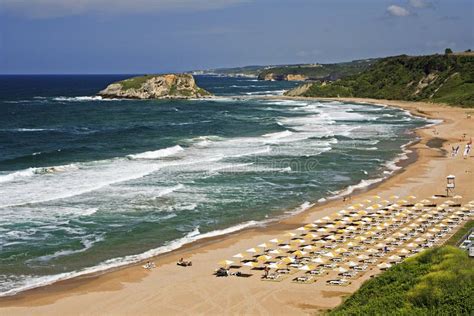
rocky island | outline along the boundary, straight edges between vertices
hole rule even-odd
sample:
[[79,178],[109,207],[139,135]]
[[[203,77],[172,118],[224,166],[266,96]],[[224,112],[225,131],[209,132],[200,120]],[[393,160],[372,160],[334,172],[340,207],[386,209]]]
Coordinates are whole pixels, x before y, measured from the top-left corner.
[[103,90],[98,93],[98,95],[107,98],[119,98],[142,99],[178,99],[203,98],[212,96],[211,93],[197,86],[193,76],[189,74],[163,74],[159,75],[147,75],[134,77],[113,83],[109,85]]

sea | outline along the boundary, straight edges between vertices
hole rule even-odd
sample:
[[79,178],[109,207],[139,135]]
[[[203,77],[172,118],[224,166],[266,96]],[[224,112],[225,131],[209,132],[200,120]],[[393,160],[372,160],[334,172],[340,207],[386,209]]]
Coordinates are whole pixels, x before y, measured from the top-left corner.
[[215,94],[217,98],[197,100],[147,100],[103,99],[95,94],[112,82],[126,78],[131,75],[27,75],[21,76],[0,76],[0,296],[6,296],[61,280],[137,262],[207,237],[222,235],[249,227],[261,226],[302,211],[314,205],[381,181],[400,168],[396,163],[407,158],[408,144],[417,140],[413,130],[430,123],[405,111],[381,105],[303,100],[287,100],[277,97],[298,83],[261,81],[251,78],[196,76],[197,84]]

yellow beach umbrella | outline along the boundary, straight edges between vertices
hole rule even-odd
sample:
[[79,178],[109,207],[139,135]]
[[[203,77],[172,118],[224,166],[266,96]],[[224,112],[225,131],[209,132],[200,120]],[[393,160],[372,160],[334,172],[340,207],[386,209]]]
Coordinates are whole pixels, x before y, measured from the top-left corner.
[[275,238],[273,240],[272,238],[269,242],[276,244],[278,244],[282,243],[282,240]]
[[281,260],[281,261],[288,264],[291,263],[292,263],[296,260],[290,257],[286,257]]
[[296,251],[292,254],[296,256],[299,257],[303,256],[307,254],[307,252],[299,250]]
[[217,263],[221,266],[228,266],[232,264],[233,262],[234,264],[234,261],[228,260],[223,260]]
[[248,261],[250,262],[246,262],[242,265],[245,266],[252,267],[256,267],[260,265],[256,262]]
[[258,257],[257,256],[257,260],[263,262],[265,262],[271,259],[272,257],[268,255],[262,255]]

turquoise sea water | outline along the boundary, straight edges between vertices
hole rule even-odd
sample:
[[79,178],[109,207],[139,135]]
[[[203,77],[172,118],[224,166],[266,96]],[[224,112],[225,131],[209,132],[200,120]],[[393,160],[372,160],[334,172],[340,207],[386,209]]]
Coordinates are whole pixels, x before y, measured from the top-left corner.
[[404,157],[401,146],[413,140],[412,129],[424,125],[426,121],[413,117],[401,110],[380,106],[334,102],[298,101],[257,98],[263,95],[277,95],[296,84],[288,82],[264,82],[248,79],[197,77],[198,84],[219,96],[216,100],[166,101],[104,100],[92,95],[108,84],[125,76],[0,76],[0,295],[10,295],[22,290],[81,274],[121,265],[174,249],[188,242],[264,223],[306,208],[320,199],[372,183],[390,175],[396,168],[393,162]]

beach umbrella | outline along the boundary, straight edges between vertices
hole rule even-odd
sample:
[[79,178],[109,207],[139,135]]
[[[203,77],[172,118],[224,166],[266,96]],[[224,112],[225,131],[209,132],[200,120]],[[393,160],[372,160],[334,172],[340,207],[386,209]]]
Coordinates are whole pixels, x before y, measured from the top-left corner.
[[359,264],[353,261],[350,261],[346,264],[350,267],[353,267],[358,265]]
[[380,263],[382,264],[378,264],[377,267],[379,267],[381,269],[387,269],[391,267],[392,265],[388,263]]
[[288,245],[284,245],[279,248],[283,249],[288,250],[292,248],[292,246]]
[[327,243],[327,241],[322,239],[318,240],[315,242],[319,244],[323,244]]
[[318,236],[317,234],[309,233],[305,235],[304,238],[305,239],[313,239],[318,237]]
[[371,203],[372,201],[368,199],[367,199],[362,202],[366,203]]
[[381,199],[381,197],[377,195],[374,195],[373,198],[376,199]]
[[296,234],[292,232],[289,232],[285,233],[285,236],[288,237],[292,237],[296,236]]
[[410,243],[406,245],[408,248],[414,248],[418,247],[418,245],[414,243]]
[[358,255],[357,258],[361,260],[365,260],[369,258],[370,257],[364,254],[360,254],[362,255]]
[[304,227],[300,227],[295,230],[300,231],[305,231],[310,229],[308,228]]
[[334,257],[334,254],[332,252],[328,252],[322,255],[325,255],[323,256],[330,257]]
[[424,199],[419,202],[425,204],[431,203],[431,201],[427,199]]
[[345,210],[342,210],[338,211],[338,214],[347,214],[347,211]]
[[228,260],[223,260],[217,263],[221,266],[228,266],[232,264],[233,262],[234,264],[234,261]]
[[270,263],[267,267],[271,269],[283,269],[287,267],[283,264],[277,263]]
[[406,198],[411,199],[413,199],[411,200],[416,199],[416,196],[411,195]]
[[447,200],[449,201],[445,201],[442,205],[446,205],[445,206],[452,204],[455,204],[455,202],[451,200]]
[[425,241],[425,239],[420,237],[419,237],[413,241],[420,243],[418,242],[421,242]]
[[262,255],[256,258],[258,259],[256,260],[260,261],[265,262],[271,259],[272,257],[268,255]]
[[335,252],[340,253],[347,252],[348,250],[348,249],[341,247],[342,248],[337,248],[335,251]]
[[293,263],[295,260],[294,258],[290,257],[286,257],[281,260],[281,261],[287,264],[289,263]]
[[351,247],[355,245],[353,242],[350,242],[346,244],[348,245],[346,246]]
[[291,243],[299,243],[300,244],[305,243],[305,240],[301,239],[295,239],[297,240],[292,240]]
[[245,257],[244,256],[242,253],[239,253],[235,255],[234,254],[233,258],[237,258],[241,259]]
[[353,210],[357,209],[355,208],[357,207],[351,206],[349,207],[348,208],[348,209]]
[[320,219],[316,220],[315,219],[314,223],[319,224],[324,222]]
[[305,251],[310,251],[315,249],[315,247],[311,245],[307,245],[301,248],[307,250]]
[[371,248],[369,249],[365,252],[372,253],[376,253],[379,251],[373,248]]
[[460,195],[456,195],[452,198],[455,199],[461,199],[464,198]]
[[404,249],[402,249],[397,252],[404,254],[406,254],[410,252],[408,250],[403,248]]
[[326,260],[320,257],[316,257],[318,258],[314,258],[310,260],[311,262],[315,263],[319,263],[321,264],[325,262]]
[[282,240],[275,238],[273,240],[272,238],[269,242],[273,243],[278,244],[282,243]]
[[340,267],[335,270],[338,272],[343,273],[348,271],[348,270],[342,267]]
[[371,206],[374,208],[379,208],[383,206],[384,205],[382,205],[378,203],[374,204]]
[[397,199],[400,197],[396,195],[392,195],[391,197],[390,195],[390,199]]
[[264,248],[264,249],[269,247],[270,246],[265,243],[261,243],[263,244],[258,245],[258,247],[263,248]]
[[388,258],[388,259],[392,261],[400,261],[401,259],[402,258],[396,255],[393,255]]
[[253,267],[257,267],[259,264],[256,262],[248,261],[250,262],[246,262],[242,265],[244,266]]
[[323,220],[328,221],[332,219],[328,216],[326,216],[322,218]]
[[329,224],[324,226],[327,228],[333,228],[336,226],[333,224]]
[[250,248],[245,251],[248,253],[256,253],[259,251],[255,248]]
[[317,229],[317,232],[325,232],[328,230],[325,228],[321,228]]
[[334,240],[337,238],[333,235],[330,235],[326,237],[326,239],[330,240]]
[[299,250],[296,251],[292,254],[296,256],[299,257],[303,256],[307,254],[307,252]]
[[282,254],[283,252],[277,249],[275,249],[268,252],[269,253],[275,255]]
[[302,271],[309,271],[314,269],[315,267],[312,265],[305,265],[299,268],[298,269]]
[[317,227],[317,225],[312,223],[308,223],[310,224],[307,224],[303,227],[312,228]]

